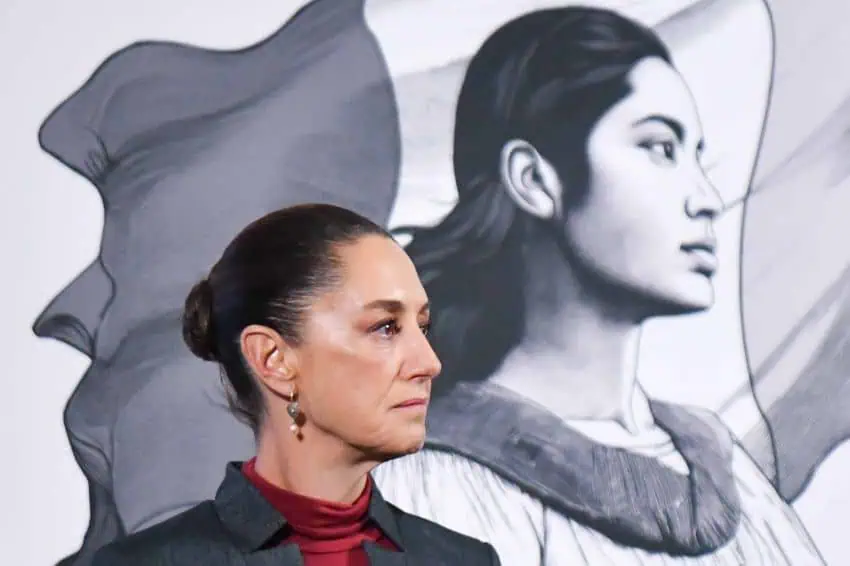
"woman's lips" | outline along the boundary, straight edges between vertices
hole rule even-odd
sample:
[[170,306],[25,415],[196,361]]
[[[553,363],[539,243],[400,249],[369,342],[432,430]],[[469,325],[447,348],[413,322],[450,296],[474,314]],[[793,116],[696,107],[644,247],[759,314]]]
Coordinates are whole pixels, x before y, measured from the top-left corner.
[[694,270],[706,276],[710,277],[718,270],[718,259],[716,253],[716,243],[710,240],[702,242],[698,242],[682,245],[680,249],[689,255],[695,262]]
[[414,399],[409,399],[401,403],[396,404],[393,408],[411,408],[422,407],[427,406],[428,402],[428,398],[412,398]]

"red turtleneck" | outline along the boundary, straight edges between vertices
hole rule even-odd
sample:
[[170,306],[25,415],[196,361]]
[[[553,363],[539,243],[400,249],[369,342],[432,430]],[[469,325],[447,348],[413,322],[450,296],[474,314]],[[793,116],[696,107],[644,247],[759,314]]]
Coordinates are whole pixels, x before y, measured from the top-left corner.
[[354,503],[347,505],[306,497],[280,488],[270,483],[257,473],[254,458],[242,466],[243,474],[286,519],[291,531],[282,542],[297,544],[303,556],[305,566],[369,566],[368,558],[362,546],[364,541],[372,541],[388,549],[399,550],[368,517],[368,511],[372,488],[372,479],[368,477],[365,489]]

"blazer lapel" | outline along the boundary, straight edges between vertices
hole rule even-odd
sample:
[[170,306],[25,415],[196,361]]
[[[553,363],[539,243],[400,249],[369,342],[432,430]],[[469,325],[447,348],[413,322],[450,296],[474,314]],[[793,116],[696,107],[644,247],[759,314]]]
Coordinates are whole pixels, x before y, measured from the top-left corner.
[[400,530],[395,513],[389,504],[385,501],[376,484],[370,475],[369,481],[372,483],[371,497],[368,512],[369,518],[377,525],[387,538],[400,549],[405,549],[405,544],[402,539]]
[[384,535],[401,550],[399,551],[390,550],[373,542],[364,542],[363,547],[368,557],[371,566],[404,566],[408,563],[406,557],[406,544],[402,539],[401,532],[394,509],[385,501],[373,479],[369,477],[372,484],[371,498],[368,513],[371,520],[380,528]]
[[293,544],[280,545],[268,549],[258,550],[244,555],[244,566],[304,566],[303,556],[297,546]]
[[373,542],[364,542],[363,547],[369,559],[370,566],[407,566],[406,556],[404,552],[400,552],[387,549]]
[[[269,548],[264,548],[286,525],[286,520],[242,474],[239,463],[233,462],[228,465],[224,480],[217,494],[214,502],[219,518],[232,537],[237,547],[243,554],[245,566],[303,566],[304,562],[300,551],[295,544],[276,545]],[[373,482],[368,514],[370,518],[402,552],[388,550],[372,542],[363,543],[371,566],[403,566],[407,565],[399,526],[393,509],[384,499]]]
[[225,478],[216,495],[214,504],[219,518],[232,537],[235,544],[239,550],[247,554],[260,551],[270,540],[286,526],[286,520],[243,475],[240,463],[232,462],[227,467]]

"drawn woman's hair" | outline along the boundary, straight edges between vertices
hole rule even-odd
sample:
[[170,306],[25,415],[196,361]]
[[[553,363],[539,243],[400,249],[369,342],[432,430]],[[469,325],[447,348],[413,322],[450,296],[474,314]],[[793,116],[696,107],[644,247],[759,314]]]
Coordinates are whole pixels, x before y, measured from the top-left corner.
[[589,173],[587,142],[591,130],[604,113],[630,93],[629,72],[641,61],[652,56],[671,63],[669,52],[658,36],[649,28],[608,10],[580,7],[569,7],[532,12],[509,22],[493,33],[472,58],[463,82],[456,109],[453,155],[459,202],[438,226],[411,230],[413,239],[407,250],[417,266],[435,309],[433,324],[434,346],[444,363],[443,388],[458,380],[479,380],[488,377],[518,340],[524,320],[522,283],[524,268],[522,247],[531,218],[519,210],[502,187],[499,174],[500,153],[506,141],[517,138],[530,142],[555,165],[573,200],[564,206],[574,206],[587,190]]

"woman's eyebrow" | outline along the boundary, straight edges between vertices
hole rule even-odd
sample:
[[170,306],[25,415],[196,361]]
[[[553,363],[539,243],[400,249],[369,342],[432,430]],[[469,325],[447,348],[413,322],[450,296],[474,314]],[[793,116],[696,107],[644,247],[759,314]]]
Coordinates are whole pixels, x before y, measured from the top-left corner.
[[679,142],[683,144],[685,136],[685,128],[681,122],[672,117],[659,114],[652,114],[636,121],[631,125],[635,127],[646,123],[655,122],[661,123],[673,131],[673,132]]
[[[674,134],[680,144],[684,143],[686,136],[686,127],[678,120],[670,116],[659,114],[652,114],[636,121],[631,125],[634,127],[650,122],[657,122],[662,124],[669,128]],[[705,142],[704,137],[697,142],[697,152],[700,153],[704,152]]]

